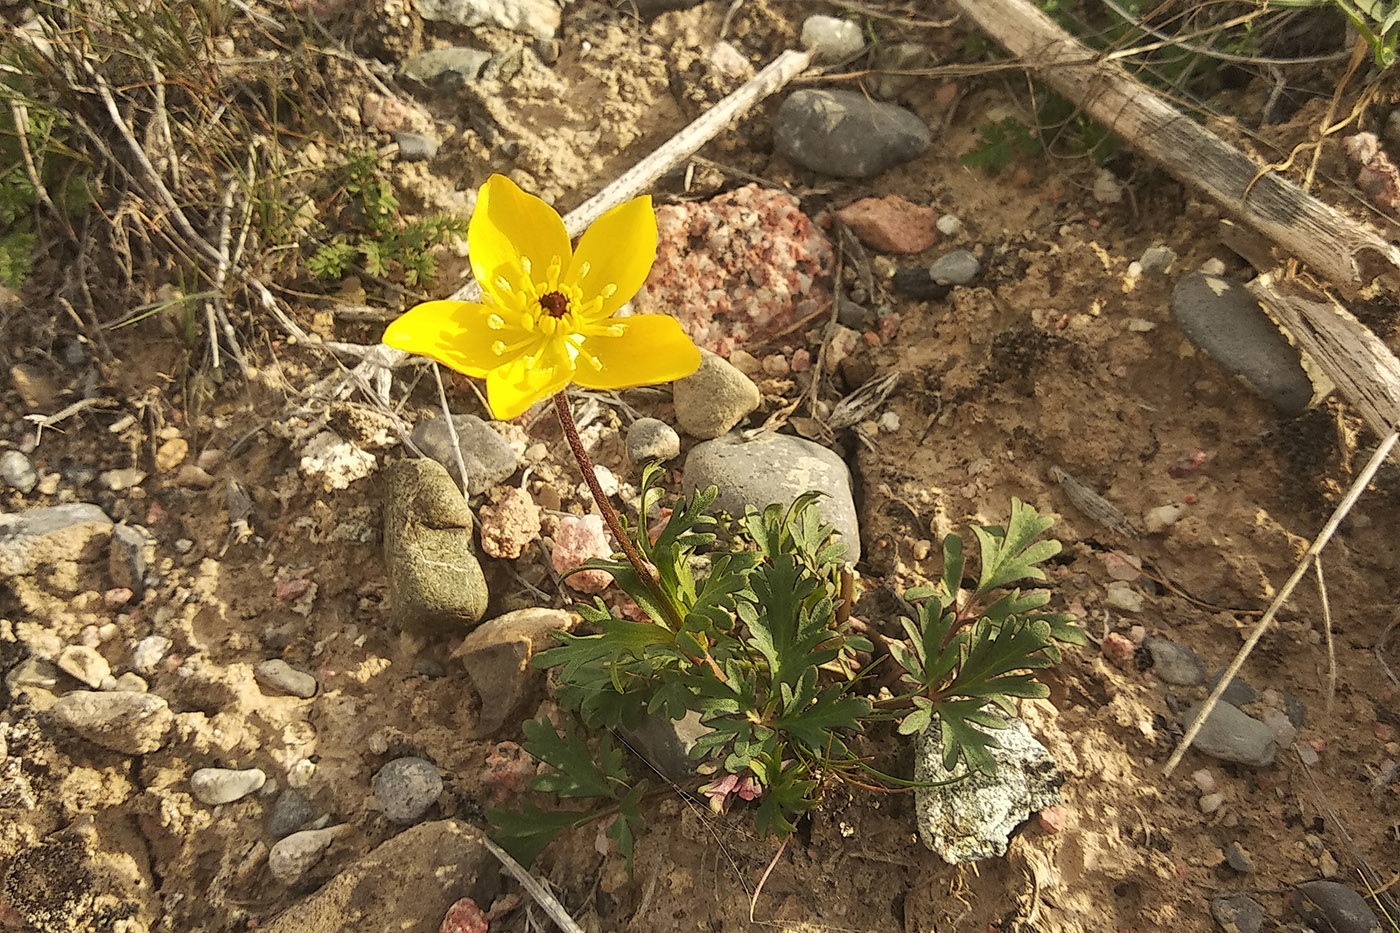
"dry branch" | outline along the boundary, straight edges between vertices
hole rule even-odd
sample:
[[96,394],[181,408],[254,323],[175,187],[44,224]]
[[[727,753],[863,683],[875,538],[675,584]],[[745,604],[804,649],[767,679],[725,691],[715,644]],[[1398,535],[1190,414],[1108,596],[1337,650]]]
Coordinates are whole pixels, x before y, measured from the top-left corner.
[[1119,65],[1104,59],[1064,31],[1026,0],[954,0],[955,6],[1053,88],[1183,182],[1204,192],[1221,206],[1339,285],[1359,286],[1381,277],[1393,286],[1400,284],[1400,250],[1371,230],[1311,196],[1211,133],[1129,76]]

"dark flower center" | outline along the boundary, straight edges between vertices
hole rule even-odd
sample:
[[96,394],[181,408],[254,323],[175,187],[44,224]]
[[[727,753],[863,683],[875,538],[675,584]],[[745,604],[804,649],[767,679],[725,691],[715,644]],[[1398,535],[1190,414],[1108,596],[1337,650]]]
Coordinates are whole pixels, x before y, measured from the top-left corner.
[[567,297],[558,291],[548,293],[540,297],[539,303],[553,318],[562,318],[569,311],[569,303]]

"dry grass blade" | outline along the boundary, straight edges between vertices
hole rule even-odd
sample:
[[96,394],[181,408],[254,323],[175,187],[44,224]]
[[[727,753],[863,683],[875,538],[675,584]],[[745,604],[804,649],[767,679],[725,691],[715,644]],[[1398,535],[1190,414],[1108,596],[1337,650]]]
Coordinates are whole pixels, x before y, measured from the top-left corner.
[[515,859],[488,838],[483,836],[481,841],[486,848],[522,886],[558,926],[564,933],[583,933],[582,928],[569,915],[556,898]]
[[831,431],[838,431],[852,426],[864,420],[883,404],[893,391],[899,382],[899,372],[873,378],[842,399],[835,406],[825,424]]

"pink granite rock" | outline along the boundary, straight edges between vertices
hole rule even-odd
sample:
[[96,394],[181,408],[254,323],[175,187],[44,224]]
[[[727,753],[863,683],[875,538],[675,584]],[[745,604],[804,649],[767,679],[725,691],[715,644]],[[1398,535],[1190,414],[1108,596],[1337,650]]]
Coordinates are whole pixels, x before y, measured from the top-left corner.
[[726,358],[734,348],[756,349],[764,341],[830,305],[825,280],[830,274],[834,255],[830,242],[800,209],[796,197],[750,184],[705,202],[661,206],[656,210],[660,239],[656,264],[635,303],[639,312],[672,314],[698,344]]
[[540,510],[528,492],[517,487],[499,486],[492,493],[495,502],[481,507],[479,517],[483,550],[492,557],[512,559],[519,558],[525,549],[539,537],[541,528]]
[[[566,516],[560,520],[551,557],[552,564],[556,572],[563,573],[577,567],[590,558],[609,558],[613,554],[602,517],[596,514],[590,514],[582,517]],[[573,589],[586,594],[596,594],[606,588],[613,580],[611,574],[601,570],[588,570],[567,577],[564,582]]]
[[918,253],[932,246],[938,238],[937,226],[938,212],[928,207],[922,207],[895,195],[881,198],[866,198],[855,202],[837,211],[836,216],[844,223],[867,245],[882,252],[895,253]]

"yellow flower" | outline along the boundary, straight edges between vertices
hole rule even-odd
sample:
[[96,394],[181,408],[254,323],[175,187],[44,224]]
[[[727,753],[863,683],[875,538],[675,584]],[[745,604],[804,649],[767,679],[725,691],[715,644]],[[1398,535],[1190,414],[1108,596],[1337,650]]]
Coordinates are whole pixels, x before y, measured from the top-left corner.
[[433,300],[410,309],[388,327],[382,340],[392,347],[427,356],[465,375],[486,378],[488,399],[495,418],[510,419],[573,382],[590,389],[613,389],[671,381],[691,374],[699,367],[700,353],[674,318],[663,315],[612,316],[641,288],[656,257],[657,229],[649,195],[637,198],[605,213],[582,235],[576,252],[556,211],[502,175],[492,175],[480,190],[468,233],[471,266],[483,291],[484,304]]

